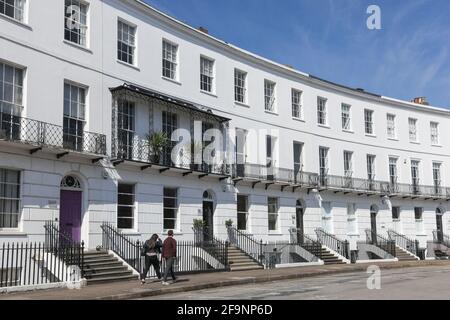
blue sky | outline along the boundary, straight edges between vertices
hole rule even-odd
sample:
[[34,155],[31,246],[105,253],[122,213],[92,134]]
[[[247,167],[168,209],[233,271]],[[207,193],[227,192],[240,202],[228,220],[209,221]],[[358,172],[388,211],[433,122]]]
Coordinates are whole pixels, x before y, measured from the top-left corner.
[[[351,87],[359,87],[372,92],[400,99],[409,100],[417,96],[426,96],[431,104],[438,107],[450,108],[450,1],[445,0],[261,0],[144,0],[151,5],[194,27],[205,26],[213,36],[280,63],[292,65],[298,70]],[[367,6],[375,4],[381,8],[382,30],[370,30],[366,28]]]

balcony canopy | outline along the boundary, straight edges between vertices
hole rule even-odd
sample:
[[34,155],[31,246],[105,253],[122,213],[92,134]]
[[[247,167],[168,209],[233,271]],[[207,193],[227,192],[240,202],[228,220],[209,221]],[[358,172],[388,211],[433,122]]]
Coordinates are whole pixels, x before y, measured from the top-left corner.
[[126,83],[122,85],[114,88],[110,88],[111,94],[122,95],[130,95],[138,98],[147,99],[154,99],[183,108],[186,111],[192,112],[205,117],[213,119],[220,123],[229,122],[231,119],[214,114],[213,114],[211,110],[205,107],[197,105],[193,103],[177,98],[155,91],[149,89]]

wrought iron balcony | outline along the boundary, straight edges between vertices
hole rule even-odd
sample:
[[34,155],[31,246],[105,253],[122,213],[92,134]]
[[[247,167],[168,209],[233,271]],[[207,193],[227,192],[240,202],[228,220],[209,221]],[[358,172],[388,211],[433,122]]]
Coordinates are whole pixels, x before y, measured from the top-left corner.
[[362,179],[350,177],[327,175],[321,175],[319,178],[319,182],[320,188],[325,189],[333,189],[350,192],[363,193],[374,193],[387,194],[389,191],[389,183],[380,181],[366,179]]
[[396,183],[394,184],[390,184],[389,189],[389,193],[394,196],[420,197],[428,198],[432,198],[449,199],[450,197],[450,188],[442,187],[437,185],[435,186],[429,186],[413,184],[404,184]]
[[208,163],[194,163],[189,152],[180,152],[174,162],[171,156],[172,152],[172,147],[168,147],[160,154],[155,154],[151,152],[148,141],[139,137],[137,135],[133,135],[128,139],[113,138],[112,156],[113,162],[117,163],[127,161],[136,163],[142,167],[140,168],[154,167],[160,170],[172,170],[180,171],[185,176],[194,172],[202,174],[212,174],[222,176],[230,176],[230,166],[226,164],[222,163],[206,164]]
[[273,183],[286,184],[294,186],[305,186],[314,187],[318,185],[318,174],[300,171],[296,171],[292,169],[269,167],[264,165],[245,163],[247,164],[235,164],[233,167],[233,178],[236,180],[250,180],[268,183]]
[[25,144],[30,146],[35,150],[44,148],[53,149],[59,149],[97,155],[106,155],[106,136],[101,134],[93,133],[84,131],[75,133],[68,129],[67,130],[61,126],[22,117],[5,113],[0,113],[0,141],[6,141]]

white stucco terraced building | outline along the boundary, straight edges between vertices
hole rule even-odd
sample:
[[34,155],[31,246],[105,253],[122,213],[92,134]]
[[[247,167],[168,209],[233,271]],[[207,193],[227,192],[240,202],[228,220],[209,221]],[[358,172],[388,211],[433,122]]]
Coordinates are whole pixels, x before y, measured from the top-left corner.
[[[90,249],[101,243],[101,223],[110,222],[132,237],[140,238],[174,229],[178,239],[193,239],[193,219],[204,219],[216,237],[227,239],[225,221],[231,219],[238,228],[264,241],[287,241],[295,229],[312,236],[319,227],[343,240],[349,240],[354,250],[358,241],[366,241],[366,228],[385,236],[392,229],[426,247],[433,239],[433,231],[438,230],[438,238],[449,232],[450,166],[450,111],[416,102],[401,101],[325,81],[256,55],[208,35],[206,30],[197,30],[137,0],[49,0],[44,3],[27,0],[0,0],[0,242],[44,240],[44,221],[55,220],[76,239],[82,239]],[[222,150],[217,150],[214,165],[192,164],[190,152],[181,153],[176,161],[165,155],[156,160],[145,145],[146,136],[154,132],[170,133],[181,127],[192,133],[214,128],[225,136]]]

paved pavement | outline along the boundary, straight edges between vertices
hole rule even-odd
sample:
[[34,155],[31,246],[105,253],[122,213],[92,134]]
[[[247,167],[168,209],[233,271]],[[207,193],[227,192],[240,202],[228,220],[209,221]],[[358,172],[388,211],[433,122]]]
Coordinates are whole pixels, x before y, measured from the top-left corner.
[[439,266],[435,267],[425,267],[381,270],[381,286],[377,289],[368,290],[367,281],[370,275],[365,272],[357,272],[299,279],[230,287],[226,287],[173,294],[141,299],[164,300],[170,299],[175,300],[404,300],[450,300],[450,266]]
[[[158,282],[149,282],[142,286],[138,280],[105,284],[91,285],[79,290],[59,289],[45,290],[23,293],[0,294],[0,299],[30,300],[79,300],[102,299],[110,300],[127,299],[136,299],[183,292],[241,285],[249,285],[255,288],[255,284],[260,284],[271,282],[270,287],[274,286],[273,281],[293,280],[308,278],[308,281],[315,281],[310,277],[324,276],[334,279],[346,279],[344,273],[350,274],[355,273],[364,274],[367,278],[366,270],[371,264],[354,264],[346,265],[313,266],[267,270],[232,272],[209,273],[180,276],[182,280],[169,286],[163,286]],[[422,268],[431,270],[435,267],[443,270],[450,269],[450,261],[440,261],[430,260],[428,261],[406,262],[390,262],[376,263],[383,271],[404,268]],[[196,295],[200,290],[191,294]],[[403,269],[397,271],[404,273]]]

